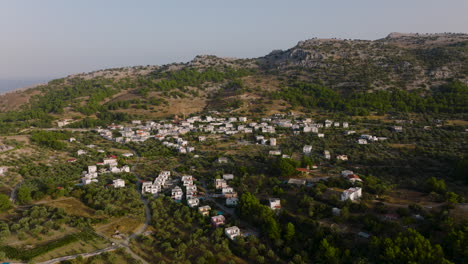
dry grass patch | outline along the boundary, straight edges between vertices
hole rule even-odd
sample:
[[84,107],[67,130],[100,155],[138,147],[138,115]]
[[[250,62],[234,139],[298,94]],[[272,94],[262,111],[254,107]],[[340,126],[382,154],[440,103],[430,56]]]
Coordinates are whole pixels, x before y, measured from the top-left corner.
[[65,256],[84,253],[91,252],[107,247],[109,244],[102,240],[94,240],[90,241],[78,241],[59,248],[55,249],[33,259],[36,262],[41,262],[60,257]]
[[453,125],[468,126],[468,121],[466,120],[447,120],[446,123],[448,125]]
[[103,224],[99,224],[94,227],[96,231],[106,236],[111,237],[118,230],[121,234],[130,235],[133,233],[140,227],[144,224],[142,219],[140,219],[132,217],[125,216],[123,217],[115,218],[111,219],[109,223]]
[[67,197],[67,198],[56,200],[46,200],[42,202],[48,206],[65,209],[65,211],[68,215],[72,215],[91,218],[96,217],[95,214],[95,210],[86,206],[82,202],[77,199],[73,197]]
[[393,143],[395,144],[389,144],[390,147],[400,149],[414,149],[416,148],[416,144],[399,144]]

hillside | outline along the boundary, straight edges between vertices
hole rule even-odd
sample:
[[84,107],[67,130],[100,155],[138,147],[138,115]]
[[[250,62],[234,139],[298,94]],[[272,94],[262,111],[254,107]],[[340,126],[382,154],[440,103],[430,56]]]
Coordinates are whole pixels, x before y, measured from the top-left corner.
[[102,122],[123,120],[133,115],[147,118],[168,117],[206,111],[233,111],[244,114],[271,114],[282,112],[336,111],[354,115],[365,115],[373,111],[383,113],[390,111],[424,112],[466,113],[468,73],[468,34],[410,34],[392,33],[385,38],[373,41],[364,40],[312,39],[300,42],[290,49],[283,51],[274,51],[264,57],[249,59],[221,58],[214,56],[197,56],[191,62],[158,66],[143,66],[109,69],[73,75],[30,89],[0,96],[0,121],[4,123],[3,128],[16,127],[20,121],[22,126],[50,126],[53,120],[68,118],[94,120],[92,125]]

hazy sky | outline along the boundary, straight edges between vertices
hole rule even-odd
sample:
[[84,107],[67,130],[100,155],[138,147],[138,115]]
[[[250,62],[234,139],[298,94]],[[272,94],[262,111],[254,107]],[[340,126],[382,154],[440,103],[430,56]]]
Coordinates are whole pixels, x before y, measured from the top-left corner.
[[0,0],[0,79],[15,79],[61,77],[72,73],[83,72],[112,67],[171,63],[191,60],[196,54],[209,54],[232,57],[255,57],[264,55],[275,49],[286,49],[295,45],[298,41],[314,37],[328,37],[374,39],[385,37],[389,32],[468,32],[468,0],[282,0],[164,0]]

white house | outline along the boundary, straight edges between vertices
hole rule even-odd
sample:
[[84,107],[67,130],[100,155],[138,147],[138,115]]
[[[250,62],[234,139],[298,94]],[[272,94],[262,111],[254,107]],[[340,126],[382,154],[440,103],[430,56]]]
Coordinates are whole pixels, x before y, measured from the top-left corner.
[[324,138],[325,134],[323,133],[319,133],[316,135],[320,138]]
[[118,164],[117,159],[116,157],[110,157],[103,159],[104,166],[105,165],[116,165]]
[[199,203],[199,199],[197,198],[192,198],[187,200],[187,205],[191,208],[198,207]]
[[227,183],[225,179],[215,179],[215,188],[218,189],[222,189],[226,187],[227,187]]
[[288,180],[288,184],[295,185],[299,186],[304,185],[306,184],[306,180],[304,179],[299,179],[291,178]]
[[123,171],[119,168],[115,167],[111,167],[110,170],[112,173],[120,173]]
[[230,198],[226,198],[226,205],[229,206],[237,206],[239,199],[236,197],[228,197]]
[[394,132],[403,132],[403,130],[402,126],[393,126],[392,129]]
[[197,186],[195,185],[188,185],[190,186],[186,186],[186,190],[187,192],[191,192],[192,193],[197,192]]
[[221,164],[224,163],[228,163],[228,159],[225,157],[219,157],[217,160],[217,162]]
[[225,221],[225,217],[222,215],[218,215],[211,217],[211,222],[214,227],[219,227],[220,225],[224,225]]
[[281,155],[281,151],[279,150],[270,150],[269,153],[270,156],[280,156]]
[[93,165],[92,166],[88,166],[88,173],[92,173],[97,172],[97,166]]
[[192,176],[190,175],[184,175],[181,180],[182,180],[184,186],[194,185],[193,184],[193,180],[194,180]]
[[95,178],[85,177],[84,177],[82,179],[81,178],[82,184],[86,185],[94,182],[95,183],[99,182],[97,181],[99,180]]
[[269,206],[272,210],[276,210],[281,209],[281,202],[279,198],[269,198]]
[[126,165],[125,165],[121,168],[121,172],[125,172],[129,173],[130,171],[130,167]]
[[229,194],[234,192],[234,189],[231,187],[225,187],[223,188],[222,189],[222,194]]
[[122,179],[115,179],[117,180],[113,180],[113,184],[114,188],[118,188],[125,187],[125,181]]
[[303,153],[306,154],[310,154],[312,150],[312,146],[310,145],[305,145],[303,148]]
[[208,205],[204,205],[206,206],[202,206],[198,208],[199,213],[203,215],[204,216],[208,216],[211,209],[212,208]]
[[234,179],[234,175],[232,174],[223,174],[223,179],[226,180],[233,180]]
[[277,143],[276,138],[271,138],[269,139],[270,145],[271,146],[276,146]]
[[340,199],[341,201],[345,201],[349,199],[353,201],[359,199],[362,195],[362,188],[358,187],[352,187],[354,188],[350,188],[342,192]]
[[225,228],[225,233],[228,238],[232,240],[233,240],[237,237],[241,235],[241,231],[240,230],[237,226],[233,226],[231,227]]
[[358,139],[358,144],[367,144],[367,140],[365,139]]
[[183,194],[183,193],[182,189],[178,186],[177,186],[173,189],[172,190],[172,196],[171,194],[172,199],[178,200],[182,200]]
[[328,150],[324,150],[324,155],[325,159],[330,159],[331,157],[330,152]]
[[336,159],[338,160],[347,161],[348,160],[348,156],[346,155],[337,155]]
[[143,182],[142,185],[142,193],[147,193],[156,194],[160,192],[161,190],[161,186],[157,184],[154,184],[150,181],[146,182]]
[[349,170],[343,170],[342,172],[341,170],[341,174],[343,177],[347,177],[349,175],[354,174],[354,172]]
[[78,150],[77,153],[78,156],[87,154],[87,151],[83,150]]

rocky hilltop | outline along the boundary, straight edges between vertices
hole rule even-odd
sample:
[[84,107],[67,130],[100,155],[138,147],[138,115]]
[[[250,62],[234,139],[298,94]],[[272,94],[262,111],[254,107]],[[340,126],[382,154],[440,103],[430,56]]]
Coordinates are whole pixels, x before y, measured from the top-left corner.
[[[121,114],[149,115],[155,117],[215,110],[233,110],[241,112],[264,111],[271,113],[288,110],[296,105],[311,107],[316,105],[317,96],[326,95],[336,101],[339,95],[345,103],[349,96],[387,90],[414,91],[418,96],[426,97],[442,86],[456,81],[462,84],[468,84],[468,35],[456,33],[430,34],[414,34],[392,33],[386,37],[376,40],[322,39],[315,38],[303,41],[288,50],[276,50],[263,57],[247,59],[223,58],[211,55],[201,55],[186,63],[176,63],[159,66],[142,66],[107,69],[72,75],[29,90],[0,95],[0,111],[5,112],[27,108],[37,108],[47,114],[55,114],[56,118],[65,117],[70,118],[96,115],[104,110]],[[300,91],[287,88],[297,82],[321,86]],[[323,102],[329,109],[338,106],[350,109],[341,102]],[[353,109],[361,108],[367,108],[357,102]],[[390,109],[378,107],[374,105],[372,109]],[[301,93],[304,98],[296,98]]]
[[265,69],[275,70],[287,74],[298,74],[307,79],[322,82],[332,87],[346,87],[358,89],[383,89],[396,86],[403,89],[426,88],[439,85],[449,78],[456,78],[468,83],[468,34],[410,34],[392,33],[385,38],[373,41],[363,40],[329,39],[312,39],[301,41],[294,47],[285,51],[275,51],[258,60]]

